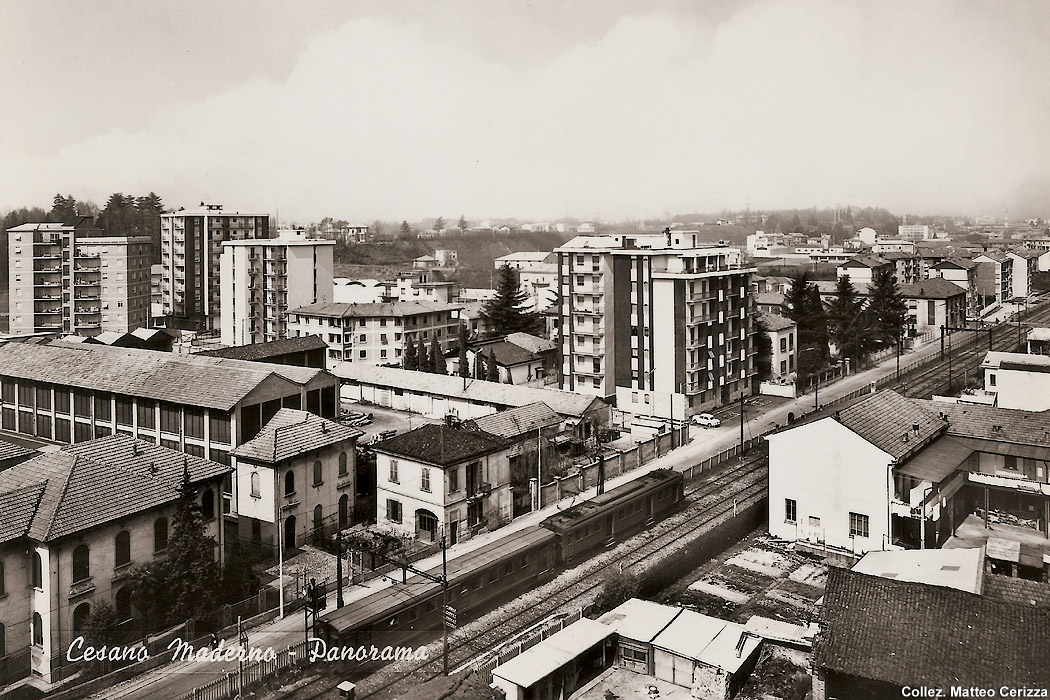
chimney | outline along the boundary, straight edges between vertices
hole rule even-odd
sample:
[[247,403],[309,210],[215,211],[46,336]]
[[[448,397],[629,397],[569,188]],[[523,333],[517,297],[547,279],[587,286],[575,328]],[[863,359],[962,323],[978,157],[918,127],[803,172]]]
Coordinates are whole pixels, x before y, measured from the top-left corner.
[[150,466],[150,472],[155,474],[156,472],[157,474],[157,468],[156,463],[151,461]]
[[133,438],[133,445],[132,443],[133,451],[133,456],[139,456],[140,454],[139,448],[137,440]]
[[918,422],[914,423],[913,424],[912,429],[916,436],[918,436],[920,430],[920,426]]

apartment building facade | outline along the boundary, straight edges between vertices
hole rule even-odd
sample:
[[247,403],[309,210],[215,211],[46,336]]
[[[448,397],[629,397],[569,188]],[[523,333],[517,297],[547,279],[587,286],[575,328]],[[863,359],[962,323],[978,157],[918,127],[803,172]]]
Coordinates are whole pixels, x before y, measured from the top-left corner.
[[330,370],[343,361],[376,365],[401,364],[405,348],[409,340],[428,349],[435,337],[443,351],[447,351],[457,342],[462,305],[437,302],[402,301],[398,302],[356,304],[350,303],[319,303],[296,308],[289,312],[288,325],[290,337],[318,335],[328,343],[327,366]]
[[299,231],[282,231],[275,239],[252,239],[224,242],[220,259],[220,340],[222,344],[233,346],[278,340],[288,337],[288,310],[307,305],[332,302],[333,292],[333,254],[336,241],[307,238]]
[[109,237],[92,225],[90,217],[85,217],[74,224],[43,223],[22,225],[8,230],[10,295],[10,333],[48,332],[94,336],[106,331],[125,333],[147,325],[149,319],[151,242],[148,237]]
[[701,244],[697,232],[677,231],[654,235],[578,236],[556,250],[559,268],[561,389],[615,399],[619,408],[629,411],[645,399],[657,415],[682,417],[748,395],[756,368],[752,307],[748,290],[754,269],[743,266],[740,251],[726,246]]
[[162,267],[161,302],[166,325],[197,330],[215,330],[219,329],[220,299],[220,262],[222,242],[249,239],[265,239],[270,237],[269,216],[265,214],[223,210],[221,205],[207,205],[203,203],[199,209],[168,212],[161,215],[161,263]]

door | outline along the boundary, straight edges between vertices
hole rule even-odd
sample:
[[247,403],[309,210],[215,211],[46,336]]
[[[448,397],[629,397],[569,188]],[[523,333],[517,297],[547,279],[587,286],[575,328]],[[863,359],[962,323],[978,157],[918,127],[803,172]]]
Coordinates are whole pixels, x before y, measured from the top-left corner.
[[296,520],[294,515],[289,515],[284,524],[284,547],[286,551],[295,547],[296,531]]
[[815,516],[809,516],[807,531],[805,539],[810,542],[819,543],[823,543],[823,531],[820,518]]

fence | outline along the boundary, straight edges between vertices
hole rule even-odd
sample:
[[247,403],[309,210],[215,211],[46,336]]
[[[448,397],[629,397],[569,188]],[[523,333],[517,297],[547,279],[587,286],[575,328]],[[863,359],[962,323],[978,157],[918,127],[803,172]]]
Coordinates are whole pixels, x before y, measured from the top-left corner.
[[177,700],[227,700],[243,694],[243,690],[259,683],[285,670],[305,665],[309,659],[309,644],[304,640],[274,654],[274,658],[245,664],[239,672],[230,672],[177,698]]
[[512,641],[506,643],[494,650],[474,659],[453,671],[457,673],[467,668],[473,668],[481,674],[488,674],[496,667],[503,664],[512,659],[583,617],[585,609],[581,608],[575,612],[560,618],[555,622],[545,625],[542,629],[530,632],[526,637],[516,643]]

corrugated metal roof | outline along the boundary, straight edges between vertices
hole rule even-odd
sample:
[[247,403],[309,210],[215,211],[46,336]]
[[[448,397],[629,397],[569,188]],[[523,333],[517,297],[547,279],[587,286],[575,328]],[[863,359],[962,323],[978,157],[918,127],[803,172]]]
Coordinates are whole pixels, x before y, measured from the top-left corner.
[[951,437],[943,436],[894,469],[898,473],[915,477],[922,480],[938,483],[952,474],[973,453],[974,449]]
[[318,369],[171,353],[100,345],[72,344],[57,341],[43,346],[9,342],[0,346],[0,376],[30,380],[211,408],[230,410],[249,393],[272,376],[302,386],[324,372]]
[[362,435],[362,431],[323,418],[305,411],[282,407],[255,437],[233,450],[231,454],[237,457],[250,459],[272,464],[321,448],[357,438]]

